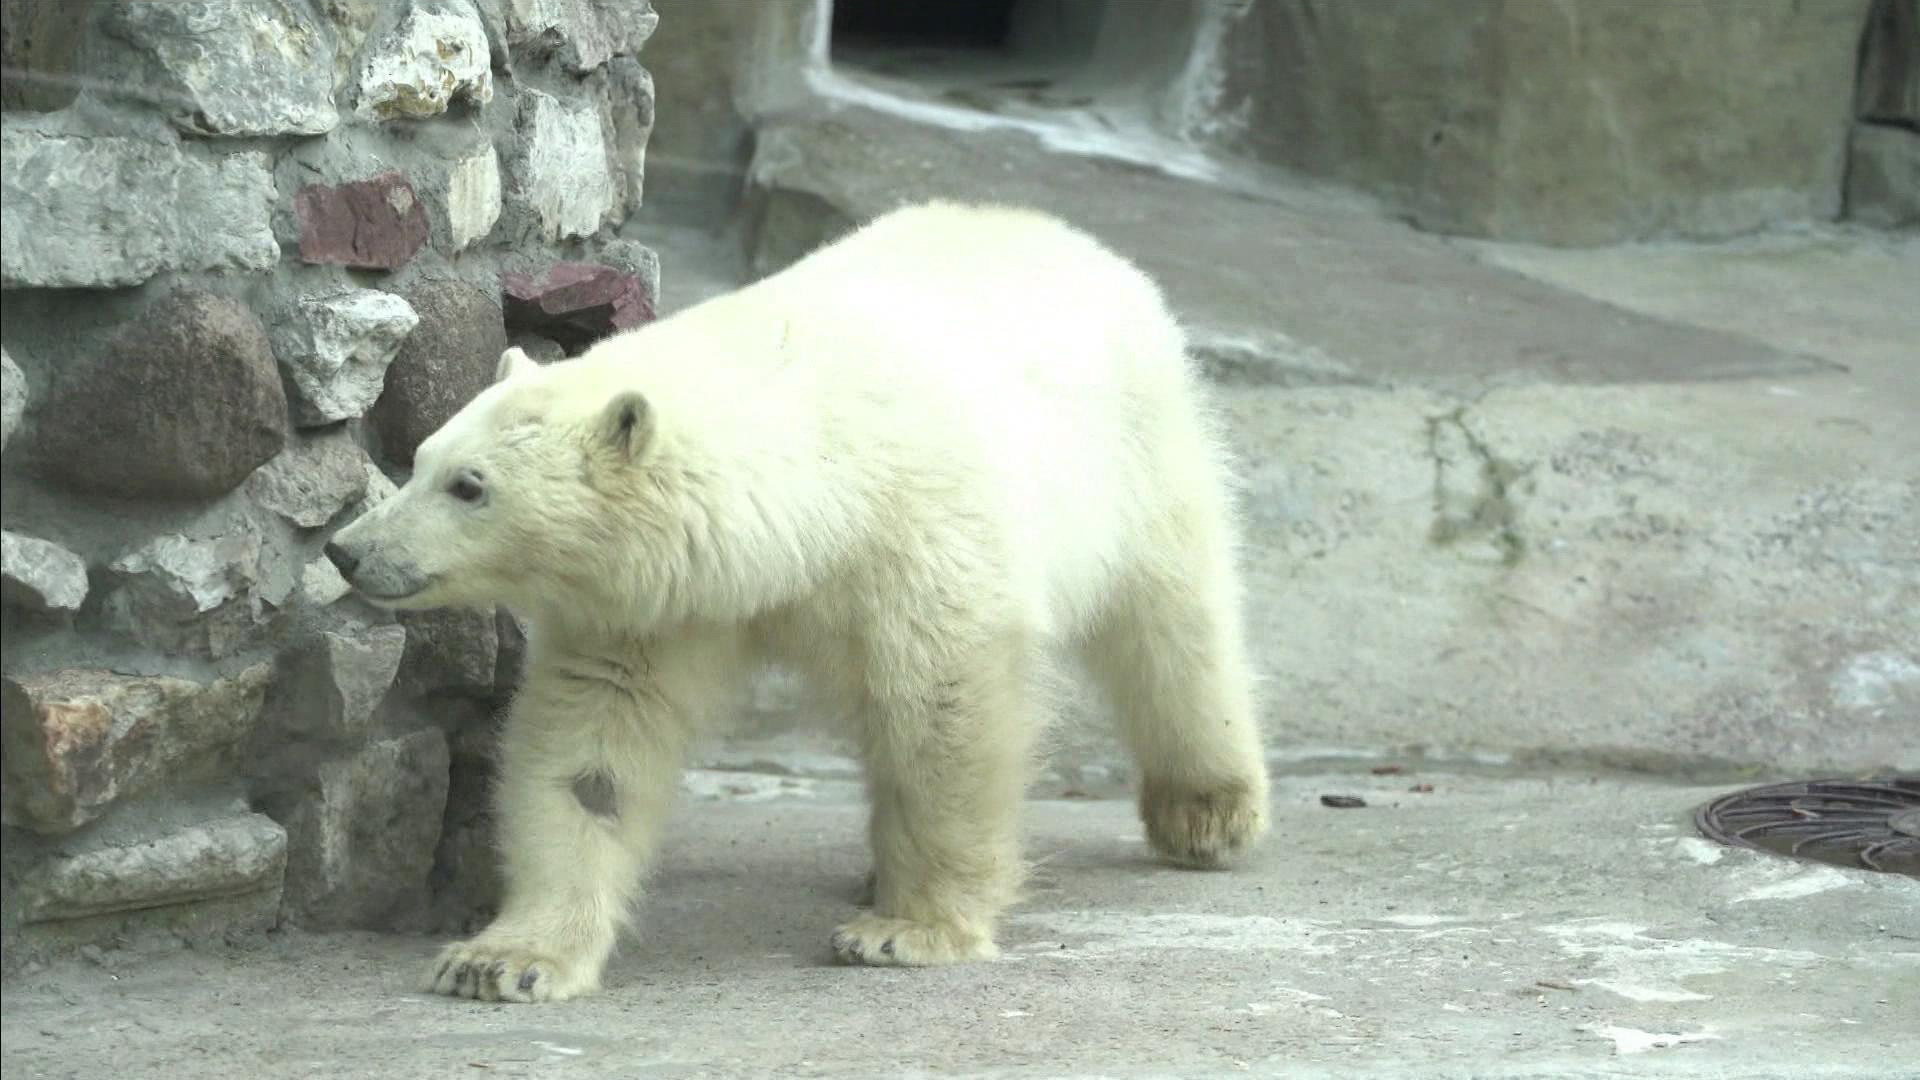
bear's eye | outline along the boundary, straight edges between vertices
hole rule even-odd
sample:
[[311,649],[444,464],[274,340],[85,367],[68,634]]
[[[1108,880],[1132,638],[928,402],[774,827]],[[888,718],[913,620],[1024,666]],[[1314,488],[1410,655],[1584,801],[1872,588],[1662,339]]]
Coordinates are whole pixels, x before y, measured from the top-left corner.
[[486,492],[481,475],[476,470],[466,469],[456,474],[449,484],[447,491],[455,498],[462,502],[477,505],[484,500]]

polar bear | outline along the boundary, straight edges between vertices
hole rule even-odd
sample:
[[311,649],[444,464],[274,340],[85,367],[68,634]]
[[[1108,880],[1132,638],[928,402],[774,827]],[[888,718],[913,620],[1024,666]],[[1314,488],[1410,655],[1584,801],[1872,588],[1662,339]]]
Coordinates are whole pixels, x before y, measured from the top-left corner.
[[494,383],[420,447],[405,487],[334,536],[326,552],[361,594],[390,609],[506,605],[530,626],[525,678],[503,726],[496,811],[506,890],[496,922],[438,956],[425,981],[438,993],[505,1001],[555,1001],[593,991],[637,895],[690,738],[736,706],[754,664],[778,661],[846,704],[871,795],[872,905],[831,935],[839,960],[868,965],[936,965],[995,956],[994,923],[1021,881],[1016,821],[1044,711],[1035,677],[1052,655],[1076,654],[1110,694],[1120,733],[1137,764],[1139,809],[1151,847],[1176,862],[1210,867],[1249,847],[1264,830],[1268,788],[1242,636],[1229,472],[1181,333],[1155,286],[1133,266],[1067,225],[1021,209],[934,203],[893,212],[770,277],[542,368],[508,349]]

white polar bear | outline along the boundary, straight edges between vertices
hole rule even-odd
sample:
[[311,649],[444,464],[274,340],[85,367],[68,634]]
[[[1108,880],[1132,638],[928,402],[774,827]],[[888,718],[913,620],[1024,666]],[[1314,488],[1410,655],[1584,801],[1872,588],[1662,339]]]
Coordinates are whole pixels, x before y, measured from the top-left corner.
[[873,905],[832,935],[840,960],[877,965],[939,964],[994,956],[993,924],[1019,885],[1017,817],[1042,716],[1035,677],[1051,646],[1079,655],[1108,691],[1139,772],[1139,808],[1152,847],[1183,864],[1216,865],[1263,831],[1268,787],[1243,644],[1227,469],[1180,331],[1150,280],[1088,237],[1032,212],[933,203],[888,215],[772,277],[542,368],[509,349],[496,382],[421,446],[406,486],[334,537],[327,553],[362,594],[393,609],[505,604],[530,625],[527,672],[503,731],[497,812],[507,891],[497,921],[471,940],[447,947],[428,975],[434,991],[493,1000],[559,1000],[593,990],[639,891],[691,735],[737,703],[754,663],[777,660],[848,703],[870,786]]

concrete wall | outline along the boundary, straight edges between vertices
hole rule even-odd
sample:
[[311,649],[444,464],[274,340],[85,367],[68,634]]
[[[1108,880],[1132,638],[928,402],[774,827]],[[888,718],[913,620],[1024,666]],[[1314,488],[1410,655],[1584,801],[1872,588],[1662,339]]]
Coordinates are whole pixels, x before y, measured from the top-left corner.
[[1857,67],[1870,0],[1692,0],[1655,4],[1621,0],[1552,4],[1528,0],[1474,0],[1436,5],[1395,0],[1259,0],[1246,4],[1200,4],[1201,46],[1209,50],[1179,87],[1181,133],[1218,150],[1350,183],[1386,198],[1422,227],[1441,232],[1559,244],[1590,245],[1662,236],[1725,237],[1784,221],[1833,219],[1841,213]]
[[[1059,68],[1055,94],[1124,121],[1143,114],[1163,133],[1225,158],[1269,164],[1362,188],[1424,228],[1446,233],[1563,245],[1595,245],[1659,237],[1724,237],[1787,222],[1853,218],[1890,226],[1913,221],[1920,156],[1912,117],[1920,76],[1917,0],[1688,0],[1651,4],[1635,0],[1470,0],[1441,4],[1404,0],[1026,0],[1012,10],[1012,32],[1002,47]],[[688,46],[671,52],[678,69],[667,93],[685,95],[662,138],[688,179],[673,184],[699,195],[708,218],[735,205],[753,117],[785,109],[804,97],[794,76],[821,55],[813,30],[832,21],[830,0],[677,0],[688,9]]]
[[198,4],[5,0],[6,110],[0,121],[0,287],[4,288],[4,753],[6,963],[158,924],[191,938],[275,925],[392,927],[468,921],[490,901],[482,792],[492,715],[517,666],[518,627],[490,612],[394,618],[359,604],[319,552],[328,534],[403,479],[415,445],[487,381],[510,339],[549,359],[651,318],[658,272],[654,254],[616,231],[639,206],[653,106],[652,79],[636,58],[658,20],[646,0],[213,0]]

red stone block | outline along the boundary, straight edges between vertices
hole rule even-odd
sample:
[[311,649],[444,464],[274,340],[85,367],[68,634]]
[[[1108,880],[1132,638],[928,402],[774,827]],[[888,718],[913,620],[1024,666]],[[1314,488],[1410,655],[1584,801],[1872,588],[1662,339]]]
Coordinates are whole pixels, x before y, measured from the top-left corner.
[[305,262],[391,270],[407,263],[428,241],[429,227],[425,208],[407,179],[395,171],[359,181],[336,185],[309,185],[295,194],[294,207],[300,231],[300,255]]
[[638,276],[601,264],[560,261],[539,277],[523,273],[501,274],[504,312],[509,331],[537,333],[560,343],[572,355],[603,337],[653,321],[655,311],[644,282]]

